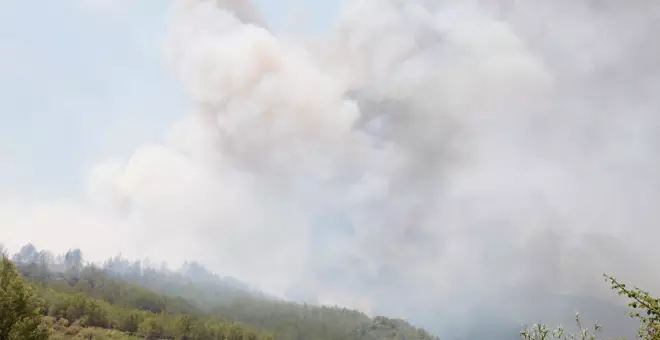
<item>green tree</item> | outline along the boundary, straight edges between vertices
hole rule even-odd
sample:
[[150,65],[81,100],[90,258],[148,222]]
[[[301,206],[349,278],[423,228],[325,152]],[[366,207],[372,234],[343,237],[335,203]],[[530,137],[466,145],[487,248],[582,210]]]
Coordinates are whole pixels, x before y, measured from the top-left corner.
[[242,340],[243,338],[244,331],[242,327],[238,324],[234,323],[229,328],[228,340]]
[[108,321],[106,312],[101,307],[98,302],[94,301],[88,301],[84,307],[84,314],[85,320],[84,324],[88,326],[99,327],[104,328],[108,326]]
[[184,340],[188,340],[191,332],[192,331],[193,323],[191,319],[187,316],[180,316],[176,323],[176,335],[177,339]]
[[4,255],[0,255],[2,259],[0,263],[0,340],[46,340],[49,335],[49,331],[45,328],[41,326],[42,317],[39,302],[34,296],[29,286],[23,283],[23,279],[12,262]]
[[139,325],[138,330],[139,335],[147,339],[156,339],[162,336],[164,332],[163,326],[159,323],[158,319],[152,317],[146,319]]
[[135,333],[138,331],[138,327],[140,323],[140,319],[139,315],[135,312],[128,312],[120,316],[120,320],[119,329],[123,331],[131,333]]

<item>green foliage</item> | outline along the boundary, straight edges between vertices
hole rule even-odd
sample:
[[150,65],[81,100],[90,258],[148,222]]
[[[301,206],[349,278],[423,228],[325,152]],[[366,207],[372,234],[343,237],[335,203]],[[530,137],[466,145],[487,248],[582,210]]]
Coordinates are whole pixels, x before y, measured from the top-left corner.
[[[437,340],[438,338],[401,320],[379,316],[372,319],[359,311],[327,306],[311,306],[275,300],[247,290],[238,283],[221,279],[205,270],[201,265],[191,264],[188,269],[198,280],[168,271],[142,267],[140,261],[131,264],[117,257],[111,263],[114,269],[120,268],[123,274],[91,266],[84,266],[81,253],[78,249],[67,252],[58,271],[52,271],[50,267],[57,266],[50,254],[28,245],[13,257],[18,261],[18,268],[3,255],[0,270],[0,340],[45,340],[51,334],[50,339],[79,339],[114,340],[131,339],[222,340],[295,340],[302,339],[331,340]],[[660,340],[660,301],[637,287],[630,289],[612,277],[604,275],[614,290],[630,299],[630,316],[640,321],[639,340]],[[537,324],[524,328],[520,335],[525,340],[595,340],[602,327],[597,324],[591,329],[583,327],[576,313],[577,333],[571,334],[561,326],[554,330],[543,324]]]
[[639,319],[641,323],[639,331],[639,338],[645,340],[656,340],[660,339],[660,299],[652,298],[649,293],[638,288],[628,289],[625,284],[619,282],[613,277],[604,274],[606,281],[610,283],[613,290],[617,291],[619,295],[625,295],[631,300],[628,306],[636,310],[629,312],[631,317]]
[[[73,326],[113,329],[129,334],[134,334],[147,339],[155,339],[159,338],[192,340],[193,339],[220,339],[228,334],[229,325],[222,319],[206,317],[198,319],[192,316],[161,313],[157,314],[149,311],[140,311],[110,304],[106,301],[91,298],[82,294],[72,294],[56,291],[51,288],[44,288],[37,290],[49,307],[47,316],[57,321],[60,326],[65,327],[70,324],[68,331],[78,335],[78,331],[71,331]],[[253,330],[246,326],[236,325],[246,333]],[[256,335],[261,333],[253,331]],[[264,338],[259,336],[256,340]]]
[[138,330],[141,318],[141,316],[137,312],[132,311],[119,314],[117,321],[112,327],[114,328],[123,330],[129,333],[136,333]]
[[[224,319],[201,315],[200,310],[180,298],[167,296],[155,293],[117,279],[106,278],[103,272],[89,268],[79,269],[79,275],[71,277],[53,273],[46,275],[32,275],[32,284],[25,283],[13,263],[6,259],[2,263],[3,285],[0,315],[4,318],[2,325],[11,324],[11,330],[0,336],[0,340],[45,340],[48,336],[48,328],[52,330],[52,339],[88,339],[89,335],[96,339],[133,339],[132,334],[144,339],[163,339],[204,340],[227,339],[236,334],[245,334],[245,339],[258,340],[267,338],[268,334],[237,323],[229,324]],[[5,306],[19,307],[28,305],[29,317],[19,318],[9,323],[8,313],[13,309]],[[167,307],[156,313],[144,307],[157,302]],[[30,263],[21,268],[28,271],[34,269]],[[103,329],[117,331],[98,334]],[[170,308],[177,313],[167,313]],[[104,297],[108,300],[99,299],[94,296]],[[186,315],[179,314],[186,312],[191,313]],[[4,292],[15,293],[11,295]]]
[[207,271],[199,264],[189,264],[187,270],[195,279],[176,273],[144,267],[138,261],[131,263],[118,257],[105,263],[111,269],[82,265],[82,252],[76,250],[70,251],[56,264],[53,256],[48,256],[31,246],[26,246],[16,258],[21,260],[19,268],[43,303],[46,319],[55,339],[82,339],[85,334],[99,337],[99,330],[115,330],[114,336],[135,336],[146,339],[207,340],[296,340],[301,339],[324,340],[433,340],[437,339],[423,330],[412,327],[406,321],[381,317],[373,319],[358,311],[335,307],[303,305],[271,299],[257,292],[250,291],[237,280],[220,278]]
[[187,340],[190,338],[192,331],[193,327],[193,323],[191,319],[187,316],[181,316],[176,322],[176,337],[179,339],[183,340]]
[[3,258],[0,262],[0,340],[43,340],[47,339],[49,334],[48,330],[41,326],[42,315],[41,314],[40,301],[34,297],[32,290],[24,282],[13,263],[8,260],[6,256],[0,255]]
[[601,325],[595,323],[593,330],[584,327],[580,321],[579,314],[576,313],[575,319],[578,330],[578,334],[570,334],[560,325],[556,330],[551,331],[547,325],[541,324],[534,324],[531,328],[525,327],[521,332],[522,339],[527,340],[596,340],[596,333],[602,329]]
[[420,340],[438,340],[438,338],[430,334],[424,330],[413,327],[404,320],[388,318],[383,316],[379,316],[374,318],[373,322],[367,327],[360,330],[361,335],[360,339],[396,340],[407,340],[411,339]]
[[354,310],[324,306],[311,306],[271,299],[258,292],[251,291],[243,284],[231,278],[221,278],[208,271],[198,263],[187,263],[182,270],[185,275],[164,270],[153,269],[137,261],[130,262],[118,256],[106,261],[104,267],[107,273],[127,281],[165,294],[183,297],[199,308],[203,314],[221,317],[229,322],[251,325],[271,333],[278,339],[393,339],[404,338],[409,340],[426,339],[434,339],[426,331],[415,328],[403,320],[397,320],[390,330],[385,326],[372,327],[375,322],[366,315]]
[[95,340],[143,340],[143,338],[115,330],[98,328],[81,328],[72,326],[71,328],[65,328],[57,327],[53,331],[49,340],[86,340],[90,339]]
[[105,301],[113,305],[120,306],[126,308],[152,312],[157,313],[166,312],[178,314],[201,315],[202,311],[191,303],[182,298],[155,293],[138,285],[129,283],[120,279],[110,277],[103,271],[92,266],[82,268],[78,274],[72,273],[54,273],[44,274],[39,271],[32,271],[33,267],[27,266],[21,269],[26,277],[58,291],[73,294],[79,294]]
[[138,330],[138,334],[143,337],[147,339],[157,339],[165,335],[165,331],[163,326],[161,324],[158,319],[154,317],[151,317],[146,319],[139,325]]

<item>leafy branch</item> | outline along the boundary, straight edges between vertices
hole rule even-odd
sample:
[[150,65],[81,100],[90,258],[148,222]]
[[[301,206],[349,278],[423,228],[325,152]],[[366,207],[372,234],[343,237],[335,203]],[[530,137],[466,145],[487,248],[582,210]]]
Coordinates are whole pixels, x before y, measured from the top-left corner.
[[[604,274],[605,280],[611,284],[613,290],[616,290],[620,296],[626,295],[632,301],[627,305],[635,310],[628,313],[633,318],[638,318],[641,322],[639,333],[639,338],[643,340],[660,340],[660,299],[653,298],[648,292],[644,291],[637,287],[632,289],[628,289],[625,284],[621,283],[613,277]],[[640,308],[644,313],[640,312]]]

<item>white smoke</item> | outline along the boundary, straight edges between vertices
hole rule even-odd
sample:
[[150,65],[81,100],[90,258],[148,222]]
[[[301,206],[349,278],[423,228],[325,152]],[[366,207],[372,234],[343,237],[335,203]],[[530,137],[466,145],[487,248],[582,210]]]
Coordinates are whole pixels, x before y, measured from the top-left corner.
[[[198,259],[219,273],[237,276],[270,292],[316,302],[347,305],[369,311],[405,314],[416,306],[471,300],[475,291],[484,301],[511,287],[533,287],[561,293],[594,294],[604,270],[650,284],[660,282],[646,267],[632,269],[629,259],[634,250],[645,256],[659,256],[652,246],[657,230],[660,175],[656,154],[660,104],[654,95],[660,87],[658,50],[650,32],[659,25],[660,6],[650,1],[600,3],[598,8],[586,1],[488,1],[358,0],[351,2],[334,31],[323,40],[311,42],[273,36],[254,7],[243,1],[188,0],[179,2],[168,38],[168,57],[194,104],[193,111],[167,133],[167,144],[140,147],[129,160],[111,161],[94,168],[88,179],[89,199],[80,204],[56,202],[25,208],[15,204],[0,212],[0,220],[17,232],[5,244],[15,246],[28,241],[47,248],[79,246],[90,256],[100,259],[121,251],[128,256],[147,256],[179,263],[185,259]],[[616,247],[608,246],[608,236],[629,235]]]

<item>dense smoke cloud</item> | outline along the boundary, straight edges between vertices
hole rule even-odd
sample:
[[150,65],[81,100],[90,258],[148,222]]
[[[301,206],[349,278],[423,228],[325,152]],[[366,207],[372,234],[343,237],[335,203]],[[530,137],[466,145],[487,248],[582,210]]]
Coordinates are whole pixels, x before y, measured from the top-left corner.
[[[0,213],[3,222],[21,230],[6,243],[14,247],[31,239],[37,246],[50,248],[80,246],[92,258],[101,259],[122,250],[127,256],[159,258],[174,263],[196,258],[219,273],[237,276],[267,291],[307,302],[347,305],[371,312],[407,317],[426,313],[426,322],[434,322],[428,308],[450,304],[458,316],[462,308],[499,303],[496,299],[516,288],[570,294],[598,295],[608,290],[599,277],[605,271],[645,285],[658,284],[658,278],[643,262],[632,265],[636,254],[650,261],[659,255],[652,244],[658,235],[660,168],[656,154],[659,132],[660,48],[651,34],[660,27],[660,4],[652,1],[436,1],[358,0],[350,2],[334,30],[323,39],[312,42],[274,36],[249,2],[188,0],[178,3],[168,37],[168,57],[195,106],[167,135],[167,144],[140,147],[130,159],[100,164],[88,177],[89,199],[82,203],[56,202],[25,208],[16,203]],[[511,313],[544,308],[524,304],[501,307]]]

